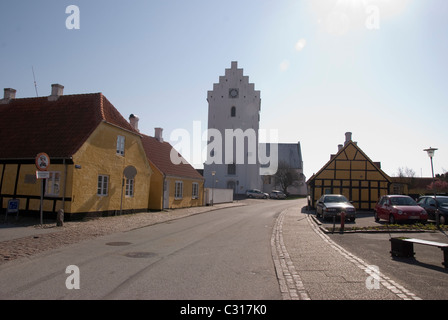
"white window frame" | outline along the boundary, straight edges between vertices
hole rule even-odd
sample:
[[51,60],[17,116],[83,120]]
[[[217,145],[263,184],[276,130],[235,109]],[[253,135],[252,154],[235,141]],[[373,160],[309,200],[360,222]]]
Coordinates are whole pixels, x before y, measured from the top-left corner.
[[61,173],[58,171],[52,171],[50,172],[49,173],[49,177],[46,181],[45,194],[47,196],[59,196],[60,192],[60,185]]
[[192,199],[198,199],[199,191],[199,183],[195,182],[193,182],[192,185]]
[[183,197],[183,181],[175,181],[175,193],[174,195],[176,200],[184,198]]
[[117,138],[116,153],[119,155],[124,156],[125,152],[125,137],[120,135],[118,135]]
[[125,190],[125,196],[128,197],[134,197],[134,193],[135,181],[134,179],[127,179],[126,177]]
[[108,189],[110,181],[109,176],[110,175],[98,175],[97,186],[97,195],[100,196],[108,196]]

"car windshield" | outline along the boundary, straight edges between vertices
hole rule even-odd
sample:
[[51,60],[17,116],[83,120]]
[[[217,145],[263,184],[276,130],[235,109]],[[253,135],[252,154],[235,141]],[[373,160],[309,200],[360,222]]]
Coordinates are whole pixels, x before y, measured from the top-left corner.
[[339,195],[340,196],[336,195],[337,196],[326,196],[324,200],[324,202],[329,203],[346,202],[348,202],[347,198],[345,196]]
[[391,205],[409,206],[414,206],[418,204],[411,198],[407,197],[394,197],[390,198]]

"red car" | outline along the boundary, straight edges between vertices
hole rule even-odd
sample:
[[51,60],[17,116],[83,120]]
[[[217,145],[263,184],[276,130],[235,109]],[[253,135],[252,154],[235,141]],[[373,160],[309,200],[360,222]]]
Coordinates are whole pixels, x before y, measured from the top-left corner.
[[380,198],[375,207],[375,221],[377,222],[381,219],[388,220],[390,224],[394,224],[398,221],[404,221],[408,220],[417,221],[425,223],[428,219],[428,215],[426,211],[415,202],[411,197],[403,195],[385,195]]

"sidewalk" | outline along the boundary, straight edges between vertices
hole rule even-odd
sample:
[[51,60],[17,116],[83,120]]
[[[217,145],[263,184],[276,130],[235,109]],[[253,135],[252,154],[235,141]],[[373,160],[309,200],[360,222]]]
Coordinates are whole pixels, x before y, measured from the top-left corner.
[[31,255],[88,239],[117,232],[123,232],[192,215],[224,208],[246,205],[245,201],[235,201],[231,203],[216,204],[213,206],[208,206],[187,208],[154,212],[149,212],[109,217],[88,219],[81,221],[74,221],[64,222],[63,227],[56,227],[56,221],[45,221],[41,226],[39,218],[21,218],[18,222],[14,221],[15,217],[8,217],[6,224],[3,220],[0,224],[0,264],[23,257],[31,256]]
[[391,279],[378,272],[375,266],[371,266],[335,243],[319,228],[309,214],[299,206],[285,210],[280,214],[278,223],[275,230],[278,240],[279,256],[282,256],[282,265],[288,267],[282,269],[287,285],[282,291],[285,299],[340,300],[377,300],[420,299]]

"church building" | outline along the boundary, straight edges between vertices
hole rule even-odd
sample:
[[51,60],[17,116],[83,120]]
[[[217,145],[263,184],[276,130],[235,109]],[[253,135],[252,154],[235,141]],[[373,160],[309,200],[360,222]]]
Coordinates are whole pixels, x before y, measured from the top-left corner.
[[245,194],[248,189],[257,189],[268,192],[279,188],[274,182],[274,173],[271,166],[276,169],[279,163],[286,164],[297,173],[298,178],[287,191],[293,194],[306,194],[305,178],[303,174],[303,166],[300,143],[294,144],[267,144],[259,143],[259,129],[261,105],[260,91],[254,89],[254,84],[249,82],[249,77],[244,75],[243,69],[238,68],[238,62],[231,62],[231,68],[225,70],[225,75],[219,77],[219,83],[215,83],[212,91],[208,91],[208,141],[207,160],[204,167],[205,188],[233,189],[235,194]]

